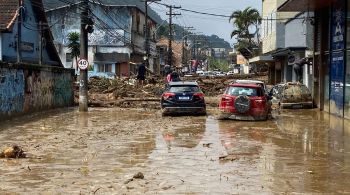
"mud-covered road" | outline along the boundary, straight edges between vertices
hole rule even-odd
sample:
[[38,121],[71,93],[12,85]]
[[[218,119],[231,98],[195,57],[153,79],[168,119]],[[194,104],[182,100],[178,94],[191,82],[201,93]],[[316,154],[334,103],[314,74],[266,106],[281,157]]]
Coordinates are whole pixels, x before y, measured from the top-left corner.
[[217,121],[213,115],[202,117],[161,117],[160,111],[141,109],[95,108],[86,113],[79,113],[77,109],[59,110],[18,118],[14,120],[0,123],[0,148],[16,144],[21,146],[28,156],[23,159],[0,159],[0,194],[291,194],[295,193],[322,194],[350,194],[350,144],[348,122],[332,118],[333,123],[329,123],[330,116],[315,110],[305,110],[285,111],[275,115],[275,119],[264,122]]

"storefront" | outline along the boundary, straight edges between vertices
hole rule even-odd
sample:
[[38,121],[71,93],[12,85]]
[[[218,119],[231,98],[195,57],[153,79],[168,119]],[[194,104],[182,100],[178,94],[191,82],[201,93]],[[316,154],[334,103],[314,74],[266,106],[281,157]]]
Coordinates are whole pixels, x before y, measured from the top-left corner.
[[320,109],[338,116],[350,119],[350,0],[310,0],[305,4],[306,1],[300,0],[289,0],[282,5],[278,11],[315,11],[315,17],[311,21],[315,27],[314,46],[315,50],[314,54],[313,71],[314,77],[313,81],[314,91],[314,97],[317,104]]

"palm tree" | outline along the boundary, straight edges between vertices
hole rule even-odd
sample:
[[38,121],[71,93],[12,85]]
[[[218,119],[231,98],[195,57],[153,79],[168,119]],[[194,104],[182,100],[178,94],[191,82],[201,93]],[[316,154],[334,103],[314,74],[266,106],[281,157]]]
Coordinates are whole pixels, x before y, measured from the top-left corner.
[[[80,34],[77,32],[72,32],[68,34],[68,48],[70,49],[72,57],[75,59],[76,65],[76,69],[78,69],[77,62],[80,55],[80,42],[79,44],[80,38]],[[72,64],[72,69],[73,67],[73,62]]]
[[[261,17],[259,13],[256,9],[249,7],[248,7],[242,11],[240,10],[234,11],[231,15],[229,19],[229,21],[234,20],[233,23],[235,29],[231,34],[231,38],[235,36],[239,42],[242,40],[248,41],[250,44],[254,44],[254,39],[256,36],[257,40],[257,45],[260,43],[258,30],[261,23]],[[257,29],[254,33],[250,33],[249,29],[252,25],[253,26]]]

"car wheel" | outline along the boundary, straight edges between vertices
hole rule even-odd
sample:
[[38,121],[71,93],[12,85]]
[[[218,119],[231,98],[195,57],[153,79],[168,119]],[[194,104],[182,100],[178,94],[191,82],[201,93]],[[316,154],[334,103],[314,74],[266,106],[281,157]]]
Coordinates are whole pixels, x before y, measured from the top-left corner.
[[250,101],[249,97],[245,96],[238,96],[235,100],[235,104],[234,102],[235,108],[237,111],[238,112],[243,114],[249,111],[250,109],[251,104]]

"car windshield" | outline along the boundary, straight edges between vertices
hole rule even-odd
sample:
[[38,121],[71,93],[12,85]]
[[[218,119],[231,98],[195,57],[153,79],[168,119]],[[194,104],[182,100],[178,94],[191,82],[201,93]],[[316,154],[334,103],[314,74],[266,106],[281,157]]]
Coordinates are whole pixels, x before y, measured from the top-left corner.
[[186,86],[183,85],[179,86],[171,86],[169,90],[169,92],[177,93],[182,92],[200,92],[200,88],[197,86],[192,85],[188,85]]
[[252,96],[260,96],[262,95],[260,90],[257,88],[240,87],[234,87],[232,86],[228,88],[226,92],[227,94],[235,96],[243,95]]

